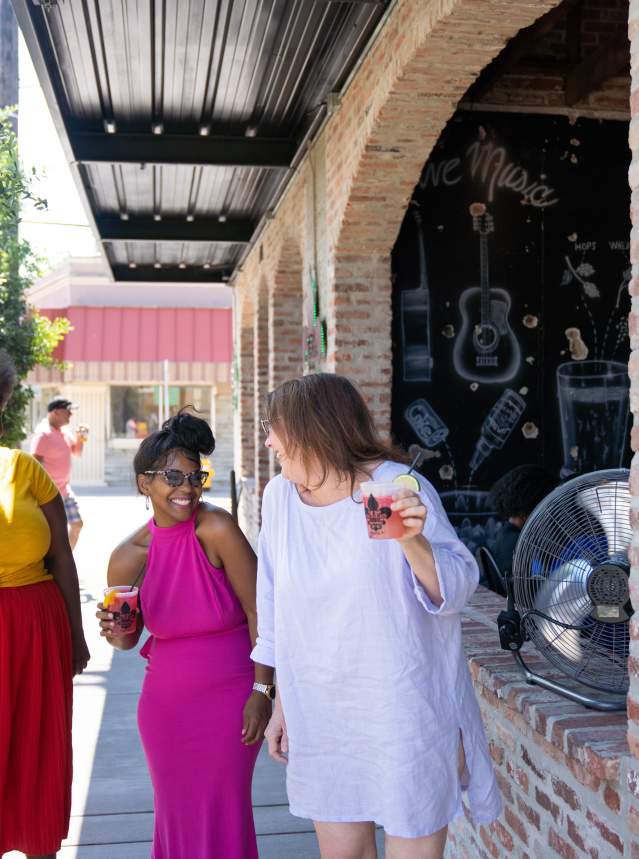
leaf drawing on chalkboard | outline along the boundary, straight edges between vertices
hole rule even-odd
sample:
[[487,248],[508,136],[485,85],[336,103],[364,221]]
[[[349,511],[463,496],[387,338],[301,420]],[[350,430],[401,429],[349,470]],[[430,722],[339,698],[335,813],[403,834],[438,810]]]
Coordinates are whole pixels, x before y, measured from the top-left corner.
[[584,279],[595,274],[595,269],[588,263],[581,263],[576,269],[573,265],[569,257],[565,255],[565,261],[568,269],[564,274],[562,281],[562,285],[566,285],[570,280],[566,281],[566,274],[568,274],[580,284],[586,297],[591,298],[600,298],[600,292],[597,286],[594,282]]
[[[632,273],[632,267],[626,267],[623,272],[616,296],[615,304],[607,322],[602,344],[601,357],[612,358],[620,347],[624,344],[629,335],[628,328],[628,307],[629,301],[628,288]],[[610,333],[615,338],[609,350],[606,350]]]
[[595,270],[591,264],[584,262],[579,265],[576,269],[576,271],[581,277],[586,278],[590,277],[595,274]]
[[585,299],[594,299],[600,297],[600,293],[596,284],[590,280],[586,280],[585,276],[581,274],[579,270],[591,272],[588,276],[595,273],[595,269],[587,263],[582,261],[576,269],[567,254],[564,259],[568,271],[572,278],[580,285],[584,297],[581,297],[581,304],[587,315],[590,323],[593,346],[593,354],[598,355],[598,333],[593,313],[589,304]]
[[572,283],[573,279],[574,279],[572,274],[569,269],[565,269],[563,273],[561,282],[561,286],[566,286]]

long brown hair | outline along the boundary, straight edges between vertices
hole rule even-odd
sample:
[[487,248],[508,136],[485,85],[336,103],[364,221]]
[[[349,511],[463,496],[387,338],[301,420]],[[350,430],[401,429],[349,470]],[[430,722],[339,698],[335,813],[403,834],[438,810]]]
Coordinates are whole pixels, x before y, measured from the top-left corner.
[[288,454],[299,453],[304,467],[308,470],[312,464],[319,464],[322,474],[320,486],[325,482],[331,469],[344,478],[350,478],[352,492],[360,472],[370,473],[367,468],[373,462],[390,459],[402,462],[407,461],[406,454],[381,440],[376,430],[372,416],[362,396],[350,380],[343,376],[327,373],[316,373],[285,382],[267,396],[267,418],[284,443]]

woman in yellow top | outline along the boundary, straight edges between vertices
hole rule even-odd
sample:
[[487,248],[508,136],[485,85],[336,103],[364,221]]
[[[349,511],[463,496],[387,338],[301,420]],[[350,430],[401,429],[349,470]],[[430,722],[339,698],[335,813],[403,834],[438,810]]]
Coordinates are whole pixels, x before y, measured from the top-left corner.
[[[82,630],[78,577],[69,544],[63,502],[54,483],[39,463],[25,452],[0,446],[0,855],[13,850],[44,859],[53,859],[67,833],[70,813],[72,756],[71,741],[72,676],[84,670],[90,658]],[[2,412],[16,383],[15,367],[5,350],[0,349],[0,440]]]

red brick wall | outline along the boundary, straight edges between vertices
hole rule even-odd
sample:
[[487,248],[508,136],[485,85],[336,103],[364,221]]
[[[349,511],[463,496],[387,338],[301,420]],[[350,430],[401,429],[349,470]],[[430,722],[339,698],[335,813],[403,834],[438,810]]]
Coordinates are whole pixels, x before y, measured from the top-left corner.
[[270,477],[270,466],[269,453],[264,444],[264,439],[260,421],[265,412],[265,404],[269,386],[269,323],[268,314],[269,290],[266,278],[261,278],[257,300],[255,304],[255,316],[253,324],[254,370],[254,413],[255,447],[254,475],[256,492],[259,498]]
[[254,418],[254,338],[252,320],[250,325],[245,323],[240,327],[236,345],[237,377],[237,402],[239,409],[239,443],[236,447],[237,453],[237,470],[240,477],[252,476],[254,472],[255,445],[256,437]]
[[303,374],[303,348],[301,332],[304,321],[303,265],[301,252],[295,241],[295,236],[284,242],[269,297],[268,319],[269,389],[272,389],[286,380]]
[[[579,34],[577,44],[568,35],[569,8],[558,20],[551,30],[535,40],[534,48],[520,57],[476,99],[471,88],[463,103],[469,107],[475,104],[487,108],[507,109],[519,112],[524,108],[529,111],[539,110],[566,113],[565,92],[565,76],[580,60],[605,47],[606,43],[627,29],[628,11],[628,0],[581,0],[571,28]],[[571,110],[575,115],[584,116],[623,118],[629,117],[628,102],[629,79],[627,70],[623,69],[577,102]]]
[[[554,693],[526,684],[511,655],[500,651],[494,621],[505,600],[480,588],[463,620],[464,642],[504,806],[500,820],[488,826],[474,826],[467,814],[451,825],[446,859],[505,859],[509,857],[548,859],[559,856],[568,859],[608,859],[612,857],[639,857],[639,845],[631,812],[634,795],[639,793],[639,776],[626,739],[626,713],[600,713],[560,698]],[[527,648],[530,666],[542,672],[542,660]]]

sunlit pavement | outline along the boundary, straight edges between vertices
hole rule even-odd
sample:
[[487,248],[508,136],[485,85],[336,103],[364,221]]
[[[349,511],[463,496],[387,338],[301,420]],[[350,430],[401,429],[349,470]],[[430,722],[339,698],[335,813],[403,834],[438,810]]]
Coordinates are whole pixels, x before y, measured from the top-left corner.
[[[82,591],[84,623],[92,658],[87,670],[75,682],[74,711],[74,782],[72,815],[69,836],[59,855],[60,859],[146,859],[150,854],[153,819],[152,793],[136,725],[136,708],[144,667],[137,650],[126,653],[115,651],[100,638],[94,613],[105,583],[108,556],[116,544],[148,517],[143,501],[132,489],[77,489],[77,493],[85,525],[75,551]],[[291,816],[288,811],[284,780],[284,768],[270,760],[263,749],[257,764],[254,782],[254,810],[261,859],[315,859],[319,856],[311,823]],[[228,498],[212,496],[211,502],[228,508]],[[209,857],[213,859],[242,859],[238,857]],[[22,857],[20,853],[9,853],[5,857]]]

